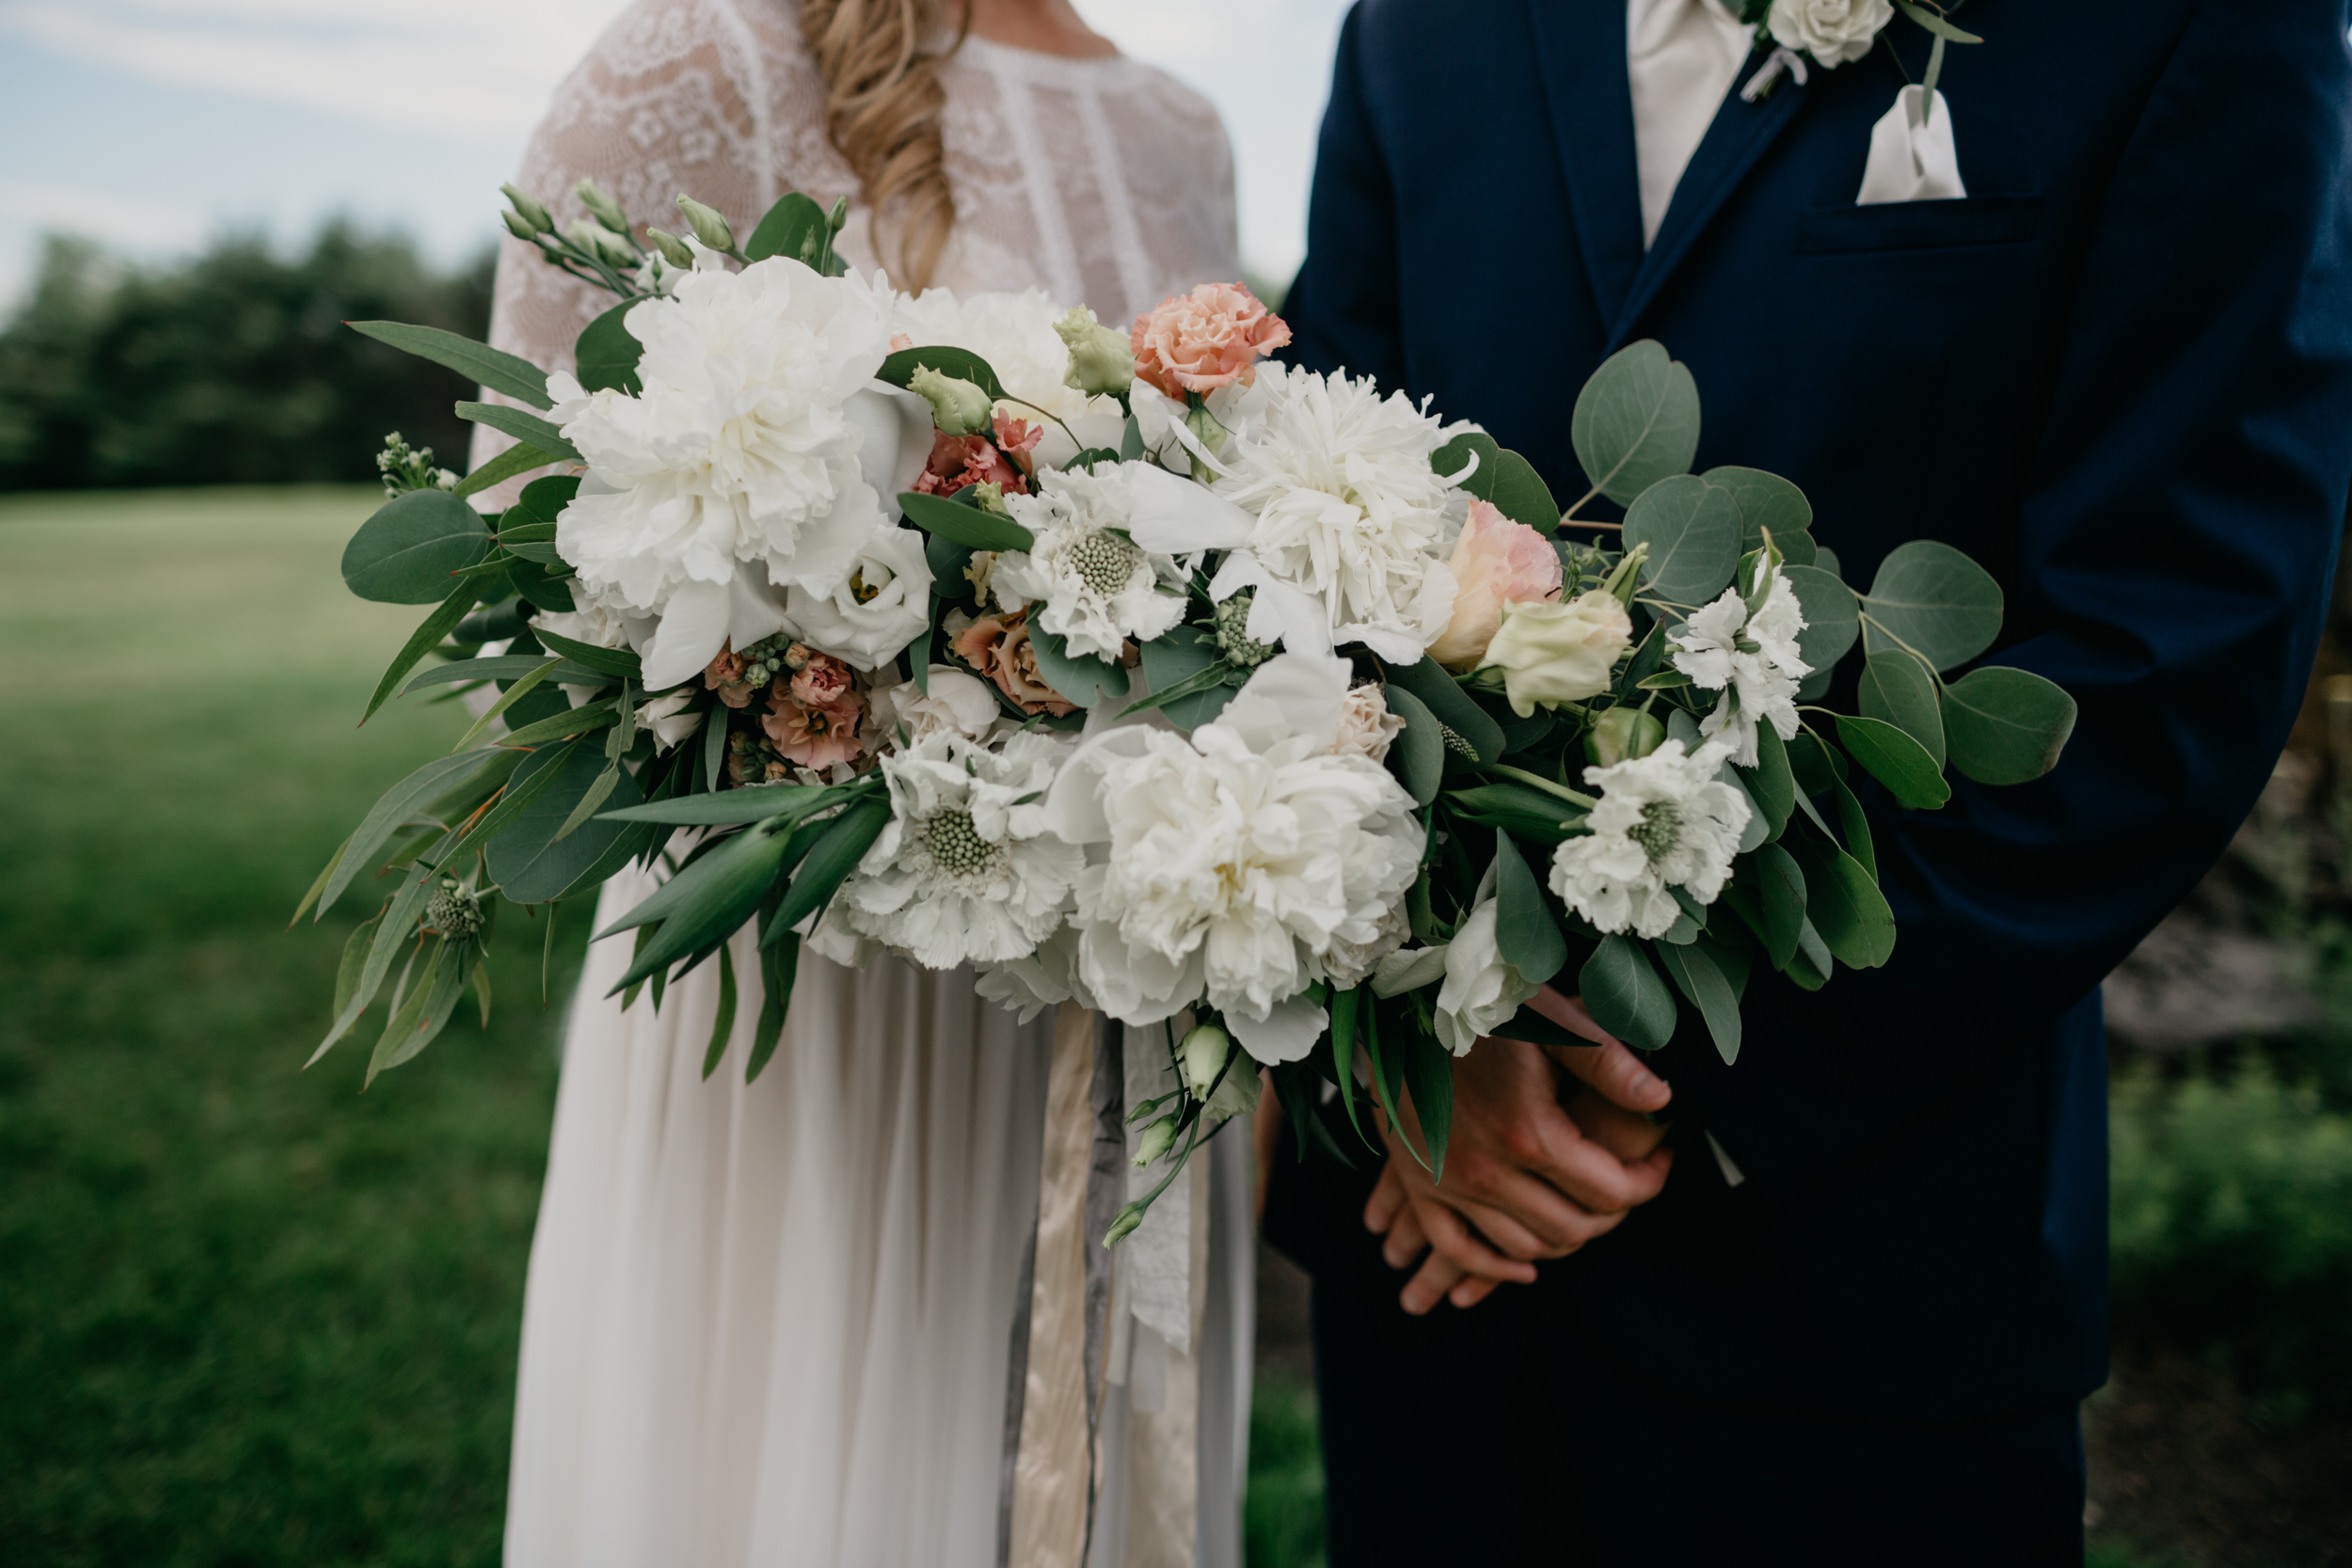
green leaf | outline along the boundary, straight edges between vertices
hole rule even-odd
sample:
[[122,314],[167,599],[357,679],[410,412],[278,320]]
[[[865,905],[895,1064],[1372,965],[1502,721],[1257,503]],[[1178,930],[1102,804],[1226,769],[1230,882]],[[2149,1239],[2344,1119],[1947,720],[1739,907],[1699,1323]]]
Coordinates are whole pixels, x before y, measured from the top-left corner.
[[730,947],[723,943],[718,951],[720,973],[720,994],[718,1006],[702,1069],[702,1079],[709,1079],[722,1059],[729,1040],[738,1005],[737,987]]
[[792,822],[864,792],[860,785],[808,785],[774,782],[649,803],[606,813],[605,820],[655,823],[680,826],[737,825],[775,819]]
[[1526,981],[1540,984],[1550,981],[1566,962],[1567,946],[1535,878],[1508,832],[1497,836],[1497,936],[1500,954]]
[[799,937],[787,931],[771,943],[764,941],[760,953],[763,974],[763,1003],[745,1072],[745,1083],[755,1081],[776,1050],[795,983],[801,945]]
[[[581,800],[609,774],[601,757],[584,747],[536,752],[518,767],[508,787],[519,791],[549,768],[558,769],[553,778],[502,830],[484,844],[485,870],[507,898],[518,903],[542,903],[560,898],[574,886],[626,829],[599,820],[586,822],[565,838],[557,836]],[[613,782],[605,787],[626,806],[637,803],[643,798],[635,779],[624,769],[610,774]]]
[[458,418],[496,429],[539,450],[555,453],[561,458],[576,462],[585,461],[553,423],[537,416],[506,405],[460,401],[453,405]]
[[1359,986],[1333,991],[1330,1001],[1330,1037],[1335,1084],[1352,1130],[1367,1147],[1374,1147],[1359,1120],[1355,1105],[1354,1052],[1356,1021],[1359,1005],[1368,999],[1370,993]]
[[1917,653],[1940,673],[1984,653],[1997,636],[2003,620],[2003,594],[1994,579],[1963,552],[1939,542],[1920,539],[1897,547],[1882,562],[1863,605],[1874,626],[1866,628],[1866,643],[1873,653],[1889,644],[1889,638]]
[[515,680],[530,674],[544,665],[554,664],[548,679],[558,684],[608,685],[610,678],[567,660],[551,660],[546,655],[505,655],[489,657],[459,658],[437,665],[415,676],[400,690],[403,697],[439,685]]
[[297,925],[305,913],[309,912],[348,851],[351,840],[348,835],[324,866],[308,889],[289,922],[289,929]]
[[390,964],[414,932],[432,890],[434,872],[419,866],[409,872],[387,906],[372,922],[374,932],[356,985],[339,1007],[335,1020],[304,1066],[306,1070],[345,1036],[373,1000],[389,972]]
[[1071,656],[1064,638],[1048,630],[1032,621],[1029,627],[1031,648],[1035,653],[1039,675],[1057,693],[1082,707],[1091,708],[1105,701],[1122,700],[1128,695],[1129,684],[1124,669],[1092,656]]
[[596,814],[597,810],[612,793],[625,771],[617,762],[611,762],[576,803],[553,836],[552,842],[559,843],[568,838],[584,823]]
[[347,545],[341,562],[342,574],[350,592],[366,600],[396,604],[438,604],[453,589],[450,574],[478,564],[488,552],[491,539],[480,514],[447,491],[421,488],[389,499],[363,523]]
[[1784,565],[1782,574],[1797,596],[1807,623],[1798,638],[1800,657],[1816,672],[1827,672],[1851,650],[1860,632],[1859,605],[1853,593],[1834,574],[1818,566]]
[[2055,767],[2075,723],[2077,709],[2074,699],[2056,684],[2028,672],[2002,666],[1986,666],[1975,670],[1943,689],[1943,717],[1949,737],[1952,765],[1965,776],[1987,784],[2016,784],[2040,777]]
[[1427,1152],[1426,1164],[1434,1178],[1440,1181],[1449,1141],[1453,1096],[1454,1057],[1435,1037],[1416,1032],[1407,1044],[1405,1067],[1406,1078]]
[[[703,791],[714,794],[719,791],[727,747],[729,722],[725,709],[715,710],[706,719],[701,760]],[[926,668],[918,657],[915,668],[918,674]]]
[[1939,708],[1936,679],[1916,657],[1903,651],[1891,649],[1869,655],[1858,685],[1858,706],[1863,717],[1891,724],[1916,741],[1940,771],[1946,761],[1946,731]]
[[1807,922],[1832,955],[1853,968],[1873,968],[1883,964],[1893,952],[1897,933],[1892,912],[1873,879],[1854,858],[1826,842],[1794,834],[1788,846],[1805,874]]
[[1490,500],[1502,450],[1494,438],[1482,431],[1462,431],[1431,454],[1432,472],[1450,479],[1461,473],[1474,459],[1477,467],[1460,485],[1469,495]]
[[546,719],[532,721],[512,731],[500,743],[508,747],[537,747],[548,742],[588,733],[618,723],[620,718],[614,698],[603,698],[580,706],[561,711]]
[[1384,697],[1391,712],[1404,721],[1406,726],[1391,750],[1391,760],[1401,782],[1417,805],[1427,806],[1436,799],[1442,783],[1445,749],[1438,720],[1419,699],[1403,688],[1391,685],[1385,689]]
[[1796,783],[1787,745],[1771,723],[1757,724],[1758,760],[1756,768],[1736,768],[1755,808],[1765,821],[1768,839],[1779,837],[1795,807]]
[[1965,44],[1980,43],[1984,41],[1980,37],[1964,31],[1911,0],[1896,0],[1897,7],[1918,24],[1942,40]]
[[463,991],[468,965],[463,957],[452,957],[452,944],[444,942],[437,947],[426,972],[389,1023],[372,1055],[362,1086],[371,1086],[377,1074],[415,1058],[447,1024]]
[[643,388],[637,370],[644,347],[624,325],[626,315],[644,301],[630,299],[601,313],[581,331],[576,344],[577,378],[587,392],[612,388],[632,396],[642,395]]
[[356,331],[395,348],[445,366],[481,385],[541,409],[552,406],[545,372],[525,359],[438,328],[393,322],[369,321],[346,323]]
[[1667,477],[1643,493],[1627,512],[1623,536],[1628,549],[1646,544],[1650,553],[1641,571],[1644,585],[1671,604],[1703,607],[1731,585],[1740,556],[1742,521],[1730,491],[1714,488],[1692,475]]
[[622,648],[607,648],[580,641],[533,626],[533,635],[541,643],[553,652],[566,656],[581,665],[611,676],[636,679],[642,674],[640,656],[632,650]]
[[1840,741],[1851,755],[1892,792],[1899,802],[1914,809],[1938,809],[1950,799],[1950,790],[1937,763],[1915,739],[1893,725],[1871,718],[1840,716],[1836,720]]
[[1806,886],[1803,870],[1788,850],[1778,842],[1767,845],[1738,863],[1738,885],[1753,895],[1753,910],[1749,922],[1764,945],[1768,960],[1775,970],[1784,969],[1796,950],[1805,918]]
[[497,777],[496,800],[477,816],[468,807],[469,819],[453,841],[448,842],[425,863],[435,867],[463,864],[459,857],[499,833],[560,775],[553,768],[547,768],[519,782],[513,778],[521,762],[534,753],[501,748],[487,753],[495,760],[480,778]]
[[732,836],[720,849],[694,862],[670,879],[672,884],[683,884],[660,922],[612,990],[617,992],[639,981],[667,972],[674,965],[723,942],[748,921],[770,895],[789,845],[789,834],[755,827]]
[[1874,845],[1867,816],[1853,792],[1843,779],[1835,779],[1833,789],[1847,849],[1875,880],[1878,874]]
[[1739,999],[1731,984],[1706,947],[1695,943],[1685,946],[1661,946],[1657,949],[1659,960],[1677,989],[1698,1009],[1725,1065],[1736,1064],[1741,1041],[1741,1021]]
[[1501,448],[1484,432],[1464,432],[1431,455],[1432,470],[1448,477],[1457,474],[1475,457],[1478,466],[1462,486],[1465,493],[1494,504],[1504,515],[1549,537],[1557,529],[1562,511],[1533,465],[1518,452]]
[[1030,550],[1036,542],[1030,531],[1012,520],[940,497],[908,492],[898,497],[906,520],[927,532],[974,550]]
[[871,798],[848,809],[831,823],[809,850],[777,912],[772,929],[787,929],[825,905],[886,826],[892,814],[888,801]]
[[753,262],[782,255],[820,271],[832,231],[826,212],[812,198],[798,192],[787,192],[770,208],[741,248]]
[[394,784],[380,797],[357,830],[320,897],[313,919],[321,918],[361,872],[373,869],[376,856],[402,827],[442,792],[461,783],[491,759],[486,752],[476,752],[433,759]]
[[1701,421],[1698,392],[1690,372],[1655,341],[1643,340],[1616,353],[1599,368],[1581,389],[1573,411],[1570,435],[1574,450],[1592,487],[1626,507],[1657,482],[1688,473],[1698,446]]
[[516,681],[483,712],[451,749],[453,753],[469,749],[491,724],[523,700],[554,672],[564,667],[564,660],[551,658],[537,660],[532,669]]
[[1178,690],[1187,684],[1210,679],[1205,673],[1224,663],[1213,637],[1197,627],[1179,626],[1163,638],[1141,644],[1141,669],[1144,681],[1154,696],[1150,700],[1179,728],[1189,730],[1216,718],[1236,689],[1230,684],[1213,684],[1184,696],[1163,698],[1160,694]]
[[1555,846],[1575,835],[1574,825],[1581,816],[1574,805],[1548,793],[1517,783],[1497,782],[1445,792],[1448,802],[1465,817],[1478,824],[1505,831],[1517,838],[1548,847]]
[[1468,742],[1479,762],[1492,763],[1500,759],[1504,749],[1502,733],[1497,721],[1473,701],[1443,668],[1425,657],[1412,666],[1391,665],[1386,672],[1389,688],[1402,688],[1411,692],[1442,722]]
[[1803,491],[1789,481],[1762,470],[1738,467],[1717,467],[1699,476],[1708,487],[1728,492],[1741,517],[1741,554],[1762,548],[1765,531],[1769,531],[1787,564],[1811,563],[1816,549],[1809,534],[1814,513]]
[[462,480],[452,493],[462,499],[490,488],[509,479],[564,460],[526,442],[516,444],[485,463]]
[[347,941],[340,960],[333,1004],[334,1015],[341,1020],[357,993],[378,931],[386,911],[380,910],[355,928]]
[[[914,370],[926,367],[944,376],[967,381],[981,388],[993,400],[1004,400],[1007,394],[993,369],[982,357],[969,350],[946,345],[928,345],[898,351],[888,356],[875,373],[877,379],[902,389],[910,388]],[[976,547],[992,548],[1000,546],[984,546]]]
[[1511,1018],[1491,1032],[1497,1037],[1534,1045],[1593,1049],[1597,1043],[1565,1028],[1534,1009],[1532,1006],[1522,1005]]
[[1678,1013],[1672,994],[1636,940],[1620,934],[1605,935],[1580,972],[1579,991],[1585,1007],[1605,1031],[1630,1048],[1645,1051],[1661,1049],[1673,1036]]

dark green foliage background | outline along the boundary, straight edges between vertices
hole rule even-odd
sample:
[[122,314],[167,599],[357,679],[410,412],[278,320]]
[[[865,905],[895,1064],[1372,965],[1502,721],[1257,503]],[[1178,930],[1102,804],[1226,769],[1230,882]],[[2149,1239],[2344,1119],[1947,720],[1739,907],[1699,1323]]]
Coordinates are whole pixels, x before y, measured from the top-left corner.
[[453,402],[475,393],[460,376],[346,330],[344,321],[391,318],[479,337],[487,329],[490,254],[451,277],[427,265],[405,238],[368,235],[339,221],[326,226],[303,256],[283,258],[256,237],[226,237],[196,260],[152,268],[133,267],[79,240],[49,238],[34,289],[0,336],[0,491],[118,486],[369,481],[383,436],[394,429],[462,472],[469,430],[452,412]]

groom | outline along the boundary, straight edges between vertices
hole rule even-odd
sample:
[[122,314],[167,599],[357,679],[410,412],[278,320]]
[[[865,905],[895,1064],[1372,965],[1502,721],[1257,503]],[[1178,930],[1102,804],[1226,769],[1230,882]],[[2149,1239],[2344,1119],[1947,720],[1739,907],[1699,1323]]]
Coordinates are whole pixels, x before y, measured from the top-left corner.
[[1695,372],[1707,419],[1697,465],[1752,464],[1801,483],[1851,583],[1905,539],[1947,540],[2001,579],[2009,611],[1997,661],[2044,673],[2078,699],[2081,721],[2053,775],[1917,815],[1866,796],[1900,943],[1891,963],[1807,994],[1768,975],[1748,991],[1745,1050],[1731,1068],[1689,1026],[1661,1055],[1679,1155],[1661,1194],[1609,1234],[1465,1309],[1507,1236],[1546,1235],[1550,1079],[1504,1041],[1473,1052],[1454,1143],[1495,1150],[1472,1191],[1392,1178],[1372,1218],[1440,1246],[1394,1272],[1365,1219],[1375,1171],[1278,1161],[1268,1231],[1312,1271],[1333,1563],[2078,1563],[2084,1472],[2075,1405],[2106,1377],[2106,1089],[2098,982],[2217,858],[2269,772],[2310,671],[2352,470],[2352,78],[2342,0],[1973,0],[1960,20],[1985,42],[1947,48],[1941,83],[1963,191],[1858,205],[1875,125],[1927,67],[1929,34],[1881,0],[1777,0],[1774,28],[1858,56],[1740,95],[1767,56],[1709,0],[1362,0],[1344,24],[1315,178],[1309,257],[1284,310],[1308,368],[1374,374],[1526,453],[1564,499],[1582,493],[1566,417],[1582,379],[1628,341],[1655,337]]

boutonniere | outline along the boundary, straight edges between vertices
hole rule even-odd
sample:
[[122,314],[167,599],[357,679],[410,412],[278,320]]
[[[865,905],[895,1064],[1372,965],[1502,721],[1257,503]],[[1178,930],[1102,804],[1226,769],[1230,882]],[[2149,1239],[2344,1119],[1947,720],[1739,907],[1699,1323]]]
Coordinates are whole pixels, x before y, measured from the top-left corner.
[[1740,89],[1741,100],[1754,103],[1768,96],[1785,73],[1803,86],[1808,79],[1806,54],[1825,71],[1867,56],[1899,9],[1935,39],[1921,87],[1921,97],[1931,105],[1948,43],[1979,43],[1983,40],[1953,25],[1942,11],[1958,8],[1958,0],[1947,7],[1901,0],[1739,0],[1740,20],[1756,27],[1757,47],[1772,47],[1768,59]]

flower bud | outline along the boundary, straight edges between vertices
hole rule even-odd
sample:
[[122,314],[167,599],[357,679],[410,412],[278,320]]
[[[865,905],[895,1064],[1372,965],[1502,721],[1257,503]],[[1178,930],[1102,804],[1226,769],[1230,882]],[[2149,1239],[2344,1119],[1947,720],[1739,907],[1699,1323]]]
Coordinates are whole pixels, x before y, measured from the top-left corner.
[[729,254],[736,250],[736,239],[726,221],[718,212],[680,193],[676,203],[685,216],[695,238],[709,248]]
[[1187,1085],[1195,1100],[1205,1099],[1216,1084],[1232,1050],[1232,1042],[1225,1031],[1213,1024],[1203,1023],[1188,1031],[1182,1043],[1182,1059]]
[[681,239],[659,229],[647,228],[646,236],[662,258],[673,266],[682,269],[691,269],[694,260],[692,252]]
[[966,380],[944,375],[927,366],[916,366],[910,382],[910,389],[931,405],[937,428],[946,435],[962,436],[987,433],[992,427],[993,401],[983,388]]
[[1629,759],[1646,756],[1657,750],[1665,737],[1665,727],[1655,716],[1638,707],[1619,705],[1602,714],[1583,742],[1586,755],[1596,766],[1608,767]]
[[1630,641],[1630,620],[1624,606],[1607,590],[1595,590],[1569,600],[1505,603],[1501,624],[1486,650],[1486,663],[1503,672],[1506,695],[1515,713],[1531,718],[1537,705],[1548,706],[1585,701],[1609,689],[1612,671]]
[[1148,1166],[1167,1154],[1176,1140],[1177,1118],[1170,1114],[1154,1121],[1142,1130],[1132,1164],[1136,1169]]
[[1136,363],[1130,337],[1100,324],[1091,309],[1081,307],[1070,310],[1054,325],[1069,351],[1069,364],[1064,385],[1092,396],[1123,394],[1133,384]]
[[575,185],[575,194],[595,219],[612,232],[625,235],[630,231],[631,226],[624,211],[615,200],[588,179],[582,179]]
[[625,239],[587,220],[577,220],[564,230],[564,237],[580,249],[617,269],[634,266],[640,258]]
[[1648,545],[1645,541],[1628,552],[1605,580],[1600,591],[1609,594],[1629,610],[1638,590],[1641,569],[1647,560]]
[[530,228],[528,234],[517,230],[520,237],[529,238],[533,233],[552,232],[556,227],[551,216],[543,204],[513,184],[508,182],[501,187],[516,215]]
[[535,239],[539,231],[518,214],[512,212],[501,213],[501,219],[510,233],[521,241],[530,242]]
[[1131,1202],[1120,1210],[1105,1231],[1102,1244],[1106,1248],[1113,1245],[1133,1232],[1140,1224],[1147,1211],[1146,1206],[1139,1202]]

